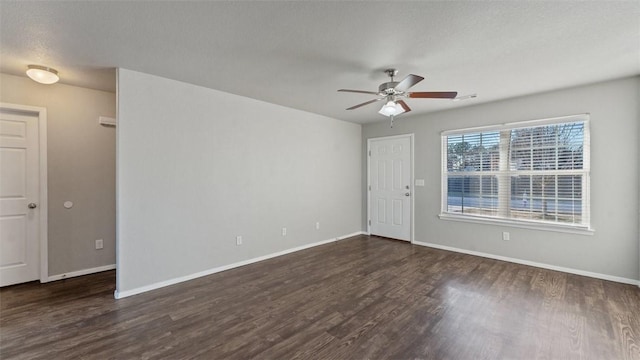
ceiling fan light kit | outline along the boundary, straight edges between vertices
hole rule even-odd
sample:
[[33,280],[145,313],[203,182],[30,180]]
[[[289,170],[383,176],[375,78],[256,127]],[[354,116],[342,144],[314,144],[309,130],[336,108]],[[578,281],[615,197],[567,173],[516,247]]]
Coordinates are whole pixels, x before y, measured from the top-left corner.
[[379,111],[380,114],[391,118],[391,126],[393,126],[394,116],[411,111],[411,109],[402,98],[421,98],[444,99],[455,99],[458,92],[408,92],[407,90],[415,85],[425,79],[417,75],[409,74],[401,82],[393,81],[398,72],[396,69],[388,69],[384,72],[389,76],[391,81],[381,84],[376,92],[360,90],[340,89],[339,92],[346,92],[370,94],[379,96],[379,98],[375,99],[347,108],[347,110],[353,110],[358,108],[378,101],[385,100],[385,103]]
[[405,112],[403,108],[400,105],[393,101],[389,101],[380,109],[379,113],[385,116],[395,116]]

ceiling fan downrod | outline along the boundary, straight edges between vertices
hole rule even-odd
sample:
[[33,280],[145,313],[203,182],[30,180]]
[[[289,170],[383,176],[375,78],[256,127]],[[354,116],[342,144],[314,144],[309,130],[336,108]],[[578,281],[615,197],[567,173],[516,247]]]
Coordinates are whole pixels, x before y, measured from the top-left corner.
[[391,68],[390,69],[386,69],[385,72],[391,79],[391,83],[392,82],[394,81],[394,76],[396,76],[399,70]]

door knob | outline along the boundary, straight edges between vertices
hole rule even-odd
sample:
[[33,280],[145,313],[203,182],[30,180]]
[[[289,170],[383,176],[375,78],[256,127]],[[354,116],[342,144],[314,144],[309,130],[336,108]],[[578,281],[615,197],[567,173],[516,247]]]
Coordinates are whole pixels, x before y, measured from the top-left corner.
[[410,196],[410,193],[408,192],[404,194],[406,195],[404,196]]
[[29,203],[28,206],[29,209],[35,209],[37,206],[37,204],[35,203]]

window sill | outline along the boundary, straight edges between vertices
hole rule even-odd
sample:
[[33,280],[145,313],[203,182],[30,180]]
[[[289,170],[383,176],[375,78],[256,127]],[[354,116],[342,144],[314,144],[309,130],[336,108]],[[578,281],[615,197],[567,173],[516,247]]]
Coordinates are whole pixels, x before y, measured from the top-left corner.
[[495,225],[513,227],[537,230],[557,232],[585,235],[593,235],[596,231],[593,229],[579,226],[575,226],[558,224],[540,223],[507,219],[490,218],[446,213],[441,213],[438,217],[442,220],[466,222],[489,225]]

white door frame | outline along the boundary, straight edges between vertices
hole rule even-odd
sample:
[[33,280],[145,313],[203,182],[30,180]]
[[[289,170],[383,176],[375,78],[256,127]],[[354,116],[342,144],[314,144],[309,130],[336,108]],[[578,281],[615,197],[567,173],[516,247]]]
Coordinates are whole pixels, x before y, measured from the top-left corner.
[[415,239],[414,233],[415,215],[415,191],[414,168],[414,139],[415,137],[413,132],[408,134],[405,134],[390,136],[371,138],[367,138],[367,190],[367,234],[371,234],[371,228],[370,221],[371,223],[370,205],[371,201],[370,197],[371,193],[370,188],[370,172],[371,166],[370,162],[371,158],[371,142],[379,140],[388,140],[402,138],[408,138],[410,141],[410,155],[411,159],[410,164],[410,194],[411,192],[410,201],[411,216],[410,219],[410,243],[413,244]]
[[47,169],[47,110],[43,107],[29,106],[0,102],[0,110],[31,115],[38,117],[39,159],[39,195],[38,206],[40,210],[39,235],[39,243],[40,261],[39,265],[40,283],[49,282],[48,269],[48,214]]

